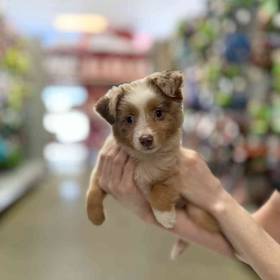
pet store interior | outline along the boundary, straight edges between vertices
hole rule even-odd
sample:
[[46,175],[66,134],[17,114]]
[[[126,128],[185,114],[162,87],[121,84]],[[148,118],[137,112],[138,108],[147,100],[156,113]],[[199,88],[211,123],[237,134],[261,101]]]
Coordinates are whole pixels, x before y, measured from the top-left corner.
[[156,71],[181,70],[185,77],[184,104],[183,145],[201,152],[214,174],[219,177],[227,191],[250,212],[262,205],[270,195],[274,186],[280,183],[280,0],[189,0],[161,1],[133,0],[129,1],[53,0],[1,0],[0,5],[0,215],[0,278],[4,280],[90,279],[107,280],[179,279],[251,280],[260,278],[246,265],[215,253],[196,244],[191,245],[176,261],[169,260],[169,253],[175,238],[171,234],[141,221],[111,197],[106,200],[107,211],[110,215],[102,227],[93,226],[88,220],[85,209],[85,198],[90,172],[95,163],[98,152],[111,128],[93,110],[95,102],[113,86],[138,79]]

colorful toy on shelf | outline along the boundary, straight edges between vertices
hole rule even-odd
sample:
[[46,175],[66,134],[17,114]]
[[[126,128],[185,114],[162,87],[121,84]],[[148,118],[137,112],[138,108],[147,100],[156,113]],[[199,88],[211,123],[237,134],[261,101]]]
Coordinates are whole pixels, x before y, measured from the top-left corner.
[[249,60],[251,52],[251,45],[248,36],[242,33],[236,32],[237,33],[230,34],[226,37],[225,42],[225,48],[224,55],[226,59],[229,63],[235,63],[240,64],[245,63]]

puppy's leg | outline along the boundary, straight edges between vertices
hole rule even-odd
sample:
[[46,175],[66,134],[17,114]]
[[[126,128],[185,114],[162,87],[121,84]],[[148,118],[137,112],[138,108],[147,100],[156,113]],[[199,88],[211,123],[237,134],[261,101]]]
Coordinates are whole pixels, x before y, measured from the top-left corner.
[[154,184],[156,185],[152,186],[151,191],[149,195],[149,200],[154,214],[157,221],[166,228],[173,228],[176,222],[176,215],[175,204],[179,197],[179,193],[173,188],[163,184]]
[[220,230],[219,224],[218,223],[214,218],[214,217],[204,210],[192,204],[188,204],[187,207],[187,213],[191,220],[195,222],[197,225],[210,232],[219,232]]
[[[188,205],[187,203],[187,213],[191,220],[195,222],[197,225],[210,232],[219,232],[220,230],[219,226],[216,220],[208,213],[202,209],[196,206],[189,203]],[[180,239],[179,238],[173,246],[171,252],[171,259],[174,260],[180,255],[182,254],[185,249],[188,245],[188,243],[183,240]]]
[[95,170],[93,170],[91,175],[90,184],[87,192],[86,201],[87,211],[88,217],[92,222],[92,223],[96,225],[100,225],[104,222],[105,218],[103,205],[103,201],[106,195],[106,194],[98,185],[97,180],[95,176]]
[[171,260],[174,260],[183,253],[187,246],[188,247],[189,245],[190,244],[185,241],[181,239],[177,239],[175,244],[173,246],[171,250],[170,256]]

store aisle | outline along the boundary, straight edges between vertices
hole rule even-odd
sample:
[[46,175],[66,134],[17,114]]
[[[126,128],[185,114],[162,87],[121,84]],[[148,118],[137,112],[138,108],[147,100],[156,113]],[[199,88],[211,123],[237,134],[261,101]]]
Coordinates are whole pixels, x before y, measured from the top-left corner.
[[188,279],[194,280],[207,279],[248,280],[259,279],[244,266],[223,258],[201,248],[193,246],[180,258],[174,262],[170,261],[168,256],[173,240],[171,236],[154,228],[141,223],[111,199],[107,199],[106,203],[109,215],[107,222],[103,227],[97,228],[91,225],[87,220],[84,210],[84,193],[86,189],[87,175],[76,178],[64,179],[52,176],[50,177],[22,200],[5,215],[0,219],[0,252],[1,280],[78,280],[96,279],[101,280],[125,280]]

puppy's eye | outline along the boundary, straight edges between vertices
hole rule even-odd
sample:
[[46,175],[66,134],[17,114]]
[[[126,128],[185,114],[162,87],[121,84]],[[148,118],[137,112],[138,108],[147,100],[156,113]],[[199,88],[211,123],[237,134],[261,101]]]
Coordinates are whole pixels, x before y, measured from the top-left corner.
[[134,122],[134,117],[131,115],[130,115],[126,117],[126,123],[131,124],[135,123]]
[[159,120],[162,120],[164,116],[164,114],[162,110],[160,109],[156,109],[154,113],[155,118]]

